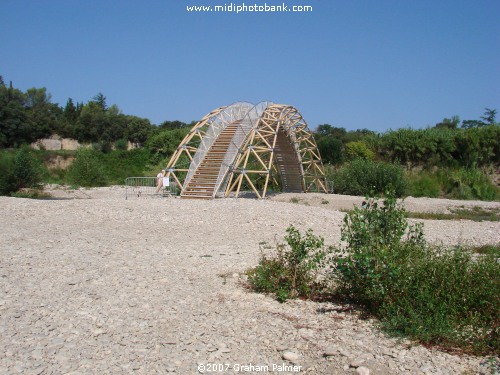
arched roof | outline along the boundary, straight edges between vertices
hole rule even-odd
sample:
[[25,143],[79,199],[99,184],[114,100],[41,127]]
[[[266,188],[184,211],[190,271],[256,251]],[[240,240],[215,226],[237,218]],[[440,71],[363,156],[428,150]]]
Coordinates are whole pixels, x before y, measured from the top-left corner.
[[212,198],[217,194],[227,196],[238,196],[242,190],[251,190],[260,198],[264,198],[269,186],[281,187],[283,191],[327,191],[323,166],[313,135],[299,111],[292,106],[265,102],[261,102],[255,105],[245,102],[238,102],[228,106],[217,108],[206,115],[195,125],[181,142],[167,165],[167,176],[171,176],[182,188],[181,197]]

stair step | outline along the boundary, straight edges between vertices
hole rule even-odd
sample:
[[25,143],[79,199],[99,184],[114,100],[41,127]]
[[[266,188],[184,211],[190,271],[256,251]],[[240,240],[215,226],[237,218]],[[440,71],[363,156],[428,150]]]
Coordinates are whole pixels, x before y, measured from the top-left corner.
[[241,121],[237,121],[229,125],[222,131],[209,149],[183,192],[182,192],[180,197],[198,199],[210,199],[212,198],[220,170],[230,145]]

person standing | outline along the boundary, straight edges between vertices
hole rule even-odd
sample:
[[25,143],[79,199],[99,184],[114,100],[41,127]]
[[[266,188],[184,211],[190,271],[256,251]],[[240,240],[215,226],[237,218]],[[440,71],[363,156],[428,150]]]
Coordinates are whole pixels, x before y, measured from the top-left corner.
[[157,174],[156,179],[156,193],[158,193],[163,185],[163,178],[165,174],[165,169],[161,169],[163,170]]

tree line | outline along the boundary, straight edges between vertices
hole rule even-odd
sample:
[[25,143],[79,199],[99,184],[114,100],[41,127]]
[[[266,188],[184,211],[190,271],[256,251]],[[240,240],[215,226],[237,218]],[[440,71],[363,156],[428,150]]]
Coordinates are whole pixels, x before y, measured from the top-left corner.
[[478,120],[464,120],[461,125],[458,116],[454,116],[450,119],[446,118],[432,127],[421,129],[402,128],[379,133],[366,129],[348,131],[344,128],[325,124],[318,126],[315,135],[319,150],[324,162],[332,164],[338,164],[359,158],[371,160],[381,160],[389,162],[398,162],[408,167],[421,166],[445,166],[449,167],[497,165],[500,161],[500,127],[496,120],[496,109],[485,108],[485,114]]
[[65,138],[72,138],[84,143],[99,143],[105,146],[123,139],[139,145],[144,145],[148,138],[157,131],[164,129],[174,129],[189,125],[176,121],[166,121],[158,127],[152,124],[148,119],[124,114],[116,104],[108,106],[106,98],[103,94],[99,93],[86,103],[75,102],[69,97],[64,107],[52,102],[50,94],[45,87],[41,88],[30,88],[24,92],[14,87],[11,82],[8,87],[0,75],[0,148],[15,148],[55,134]]
[[[104,151],[110,149],[111,144],[131,142],[150,149],[153,159],[157,162],[170,156],[189,129],[196,122],[166,121],[156,127],[147,119],[125,114],[114,104],[109,106],[104,95],[99,93],[86,103],[75,102],[69,97],[64,107],[51,102],[51,96],[45,88],[30,88],[25,92],[13,87],[11,83],[7,86],[0,75],[0,148],[12,148],[57,134],[62,137],[77,139],[80,143],[91,143],[99,145],[99,149]],[[444,119],[432,127],[421,129],[403,128],[380,133],[365,129],[351,131],[328,124],[319,125],[315,131],[315,135],[320,153],[325,163],[336,165],[358,158],[402,163],[407,166],[465,166],[498,164],[500,160],[500,128],[496,120],[497,110],[486,108],[484,115],[476,119],[462,121],[456,116]]]

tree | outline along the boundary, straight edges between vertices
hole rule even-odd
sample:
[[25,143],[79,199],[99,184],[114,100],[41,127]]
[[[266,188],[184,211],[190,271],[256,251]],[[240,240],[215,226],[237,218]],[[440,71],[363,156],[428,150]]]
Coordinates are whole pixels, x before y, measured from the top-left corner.
[[343,153],[343,144],[341,140],[330,136],[326,137],[322,137],[317,141],[317,145],[321,156],[324,161],[330,163],[334,164],[338,164],[342,162],[344,158]]
[[58,105],[51,103],[51,95],[47,91],[45,87],[39,89],[35,88],[31,88],[27,90],[25,103],[30,129],[30,141],[47,137],[53,134],[58,127],[58,123],[63,113],[61,109]]
[[153,155],[156,155],[157,159],[168,157],[174,153],[182,139],[183,139],[190,130],[187,128],[180,128],[182,129],[164,130],[155,134],[148,138],[146,146],[150,149]]
[[472,128],[481,127],[485,125],[487,125],[483,122],[478,120],[464,120],[462,123],[462,128],[468,129]]
[[444,118],[441,122],[436,124],[435,127],[438,128],[443,128],[456,129],[458,126],[460,122],[459,117],[455,115],[451,119],[447,118]]
[[365,142],[361,141],[350,141],[345,146],[345,154],[348,160],[353,160],[359,158],[363,159],[372,160],[375,158],[375,153],[367,146]]
[[100,92],[95,96],[93,98],[93,102],[97,104],[102,110],[102,111],[106,111],[107,110],[106,97]]
[[316,132],[317,135],[320,136],[328,136],[331,132],[333,128],[331,125],[327,124],[320,124],[322,125],[318,125]]
[[485,112],[484,116],[481,116],[481,119],[485,121],[488,124],[494,124],[496,123],[495,120],[497,112],[497,111],[498,110],[494,109],[485,108]]
[[101,106],[93,101],[91,101],[82,107],[82,110],[74,129],[76,139],[81,142],[99,142],[101,135],[101,131],[104,127],[105,117]]
[[141,145],[147,141],[153,130],[153,126],[148,119],[143,119],[138,117],[132,116],[127,116],[127,127],[125,133],[126,138],[131,142]]
[[66,105],[63,112],[65,118],[71,123],[75,123],[79,115],[75,106],[73,102],[72,98],[68,98]]
[[332,126],[328,124],[323,124],[318,126],[316,131],[315,134],[318,138],[325,137],[332,137],[340,140],[344,143],[345,138],[347,134],[347,132],[345,128]]
[[176,120],[174,121],[164,121],[159,127],[160,129],[165,130],[181,129],[182,128],[187,127],[190,125],[189,124]]
[[494,109],[485,108],[485,111],[484,116],[479,117],[485,121],[475,120],[464,120],[462,123],[462,128],[466,128],[466,129],[485,126],[488,125],[495,125],[496,123],[496,115],[497,111],[498,110]]
[[25,101],[25,94],[19,90],[12,87],[12,85],[8,88],[4,85],[0,85],[0,147],[16,147],[21,144],[28,141],[30,130],[28,126],[28,121],[24,105]]

